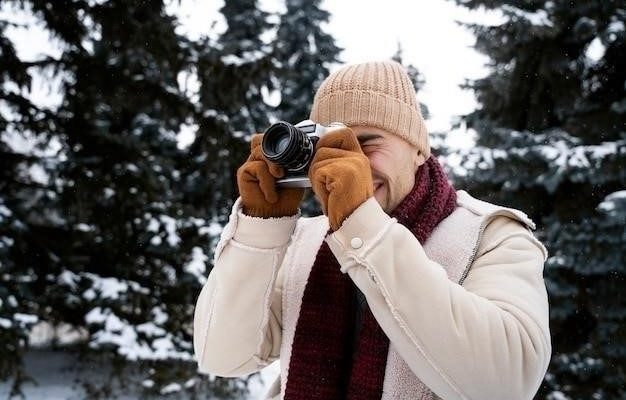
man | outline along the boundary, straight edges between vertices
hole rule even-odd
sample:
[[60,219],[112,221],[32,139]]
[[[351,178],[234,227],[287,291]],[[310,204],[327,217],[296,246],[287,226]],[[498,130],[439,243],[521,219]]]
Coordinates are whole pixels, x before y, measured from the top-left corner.
[[194,344],[201,370],[223,376],[252,374],[280,357],[281,376],[271,389],[268,397],[296,399],[531,399],[536,392],[546,371],[551,353],[547,296],[542,273],[547,251],[529,232],[535,226],[522,211],[489,204],[452,188],[436,158],[431,157],[427,133],[412,84],[402,66],[394,62],[372,62],[345,67],[327,77],[316,94],[310,118],[324,126],[336,121],[348,126],[335,128],[320,139],[308,173],[325,216],[300,219],[298,209],[303,189],[276,188],[275,181],[284,171],[262,157],[259,136],[254,136],[250,158],[238,170],[239,197],[215,252],[215,265],[198,299],[194,324]]

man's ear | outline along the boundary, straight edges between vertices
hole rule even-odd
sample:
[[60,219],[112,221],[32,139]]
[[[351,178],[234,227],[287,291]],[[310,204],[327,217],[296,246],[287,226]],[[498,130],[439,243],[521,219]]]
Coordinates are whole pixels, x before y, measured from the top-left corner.
[[419,150],[417,150],[416,154],[415,152],[414,163],[414,171],[416,172],[419,167],[423,164],[425,163],[426,159],[423,153]]

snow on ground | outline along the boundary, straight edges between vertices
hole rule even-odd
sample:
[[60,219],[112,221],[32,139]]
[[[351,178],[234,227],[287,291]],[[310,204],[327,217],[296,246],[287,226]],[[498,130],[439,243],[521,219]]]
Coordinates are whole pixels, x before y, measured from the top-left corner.
[[[23,391],[26,399],[33,400],[75,400],[89,398],[84,388],[76,379],[89,380],[101,383],[104,376],[108,375],[108,367],[100,364],[78,363],[75,355],[61,351],[43,350],[34,350],[27,353],[24,360],[28,373],[36,380],[37,384],[28,383],[23,386]],[[274,379],[279,375],[280,369],[279,363],[275,362],[250,379],[249,388],[250,392],[247,397],[239,400],[261,400]],[[133,400],[142,399],[140,382],[122,391],[117,391],[115,386],[116,393],[124,393],[115,398],[119,400]],[[173,384],[165,387],[161,391],[164,399],[177,399],[188,398],[180,393],[181,385]],[[11,385],[7,382],[0,382],[0,399],[7,399]],[[138,382],[142,379],[134,379],[131,375],[128,380]]]
[[264,368],[259,375],[254,377],[254,379],[251,379],[249,386],[250,393],[247,400],[259,400],[263,399],[269,387],[280,374],[280,365],[279,361],[277,361]]

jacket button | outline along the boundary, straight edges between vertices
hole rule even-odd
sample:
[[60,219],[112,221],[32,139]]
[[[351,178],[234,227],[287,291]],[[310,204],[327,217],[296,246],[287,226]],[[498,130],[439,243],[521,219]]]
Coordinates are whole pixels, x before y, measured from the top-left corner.
[[352,237],[350,244],[353,249],[358,249],[363,246],[363,241],[361,238],[357,237],[353,238]]

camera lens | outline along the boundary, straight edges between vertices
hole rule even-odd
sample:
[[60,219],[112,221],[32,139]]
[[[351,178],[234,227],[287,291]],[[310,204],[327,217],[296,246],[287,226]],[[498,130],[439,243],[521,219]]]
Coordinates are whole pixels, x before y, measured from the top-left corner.
[[272,125],[265,131],[262,144],[262,150],[265,157],[269,160],[291,171],[297,171],[306,167],[313,153],[313,143],[307,134],[293,125],[283,121],[281,121]]
[[285,151],[287,148],[290,142],[288,134],[283,134],[276,138],[274,143],[273,144],[272,142],[273,146],[272,150],[274,154],[279,154]]

